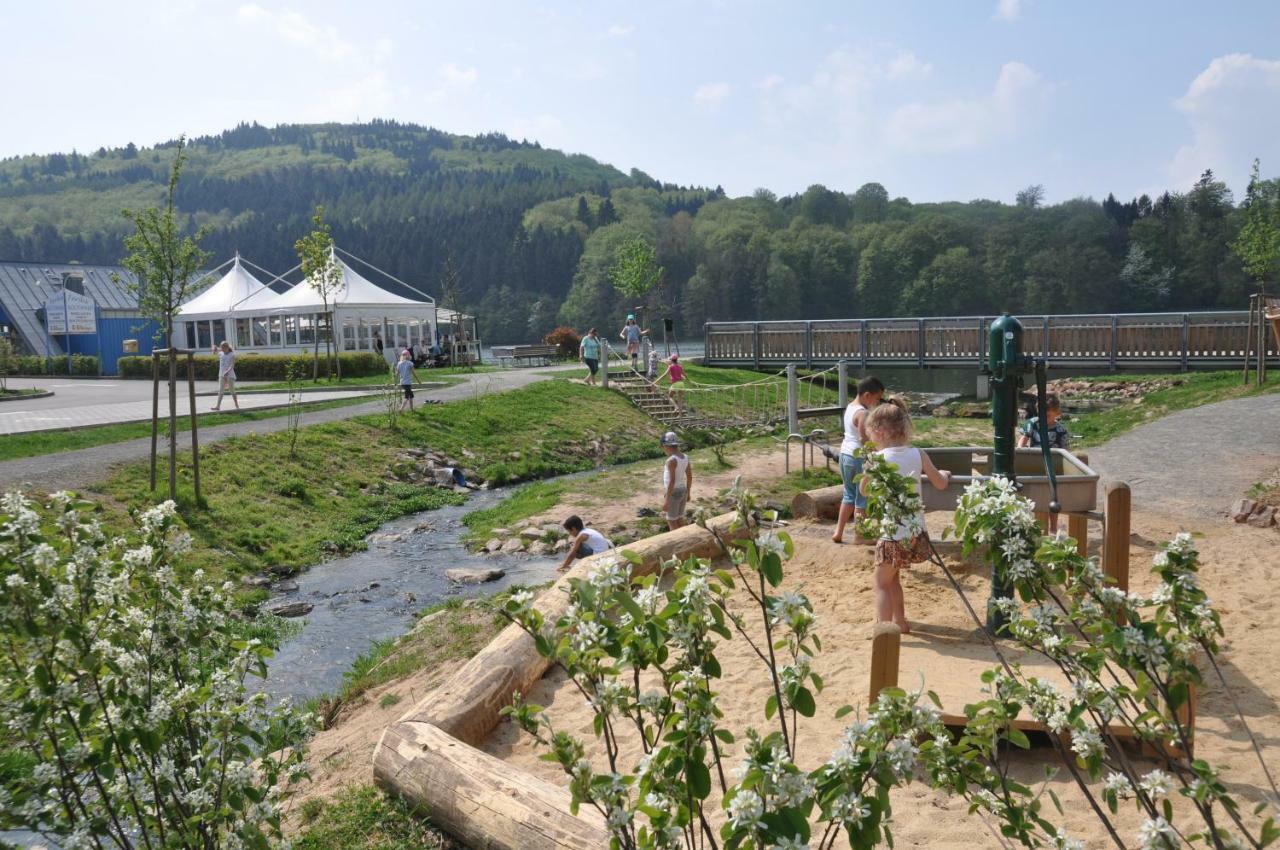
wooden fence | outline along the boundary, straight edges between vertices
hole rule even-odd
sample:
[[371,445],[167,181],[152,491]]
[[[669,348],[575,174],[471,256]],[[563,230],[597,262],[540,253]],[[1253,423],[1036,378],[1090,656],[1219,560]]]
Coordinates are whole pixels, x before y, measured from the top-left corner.
[[[708,365],[770,367],[794,362],[809,367],[829,365],[844,359],[865,368],[876,366],[979,368],[986,363],[988,329],[995,316],[742,322],[708,322],[704,329],[705,361]],[[1246,353],[1248,311],[1180,313],[1019,316],[1024,328],[1024,351],[1056,365],[1108,369],[1224,369],[1242,366]],[[1280,366],[1280,353],[1273,335],[1265,338],[1268,360]]]

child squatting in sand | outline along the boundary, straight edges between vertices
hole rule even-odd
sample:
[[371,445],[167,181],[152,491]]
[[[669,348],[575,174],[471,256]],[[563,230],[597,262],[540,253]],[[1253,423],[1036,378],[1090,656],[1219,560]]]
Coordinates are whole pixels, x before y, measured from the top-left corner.
[[[927,559],[929,548],[924,516],[922,512],[907,522],[899,524],[891,536],[883,536],[877,541],[875,564],[876,616],[878,621],[896,623],[904,635],[911,632],[905,615],[903,591],[900,580],[900,569]],[[950,471],[938,471],[926,453],[909,445],[912,434],[912,423],[905,405],[899,398],[877,406],[866,415],[865,431],[877,447],[877,455],[895,466],[899,474],[914,483],[918,493],[922,474],[939,490],[945,489],[950,483]],[[865,477],[859,487],[865,495],[867,484]]]

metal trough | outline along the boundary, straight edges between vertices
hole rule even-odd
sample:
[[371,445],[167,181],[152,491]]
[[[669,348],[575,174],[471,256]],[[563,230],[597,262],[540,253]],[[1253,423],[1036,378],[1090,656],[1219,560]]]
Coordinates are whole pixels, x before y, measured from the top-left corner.
[[[925,509],[929,511],[954,511],[965,487],[974,480],[988,477],[992,450],[987,447],[941,447],[924,449],[938,469],[951,471],[951,482],[946,490],[938,490],[922,479],[921,490]],[[1061,513],[1075,513],[1093,511],[1097,506],[1097,486],[1101,476],[1067,450],[1053,449],[1058,499]],[[1022,448],[1016,450],[1015,469],[1021,494],[1034,502],[1038,512],[1049,512],[1050,489],[1040,448]]]

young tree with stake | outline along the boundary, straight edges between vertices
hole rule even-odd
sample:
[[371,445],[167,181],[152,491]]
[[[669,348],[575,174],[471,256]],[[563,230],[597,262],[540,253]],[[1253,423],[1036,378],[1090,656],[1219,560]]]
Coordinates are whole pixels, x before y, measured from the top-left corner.
[[[343,271],[336,259],[334,244],[329,225],[323,220],[324,206],[317,206],[313,219],[313,230],[294,244],[306,282],[321,297],[326,333],[326,377],[333,373],[341,380],[340,360],[333,348],[333,316],[330,301],[343,287]],[[313,356],[313,381],[318,381],[318,363],[319,335],[316,334]],[[335,371],[330,373],[332,358]]]

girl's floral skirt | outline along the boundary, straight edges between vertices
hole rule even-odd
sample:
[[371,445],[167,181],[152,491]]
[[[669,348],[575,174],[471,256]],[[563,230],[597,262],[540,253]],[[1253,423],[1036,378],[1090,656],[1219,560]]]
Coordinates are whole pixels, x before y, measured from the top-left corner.
[[930,553],[930,547],[927,535],[922,532],[908,540],[900,541],[885,539],[878,540],[876,546],[876,566],[886,565],[896,569],[902,569],[929,559]]

